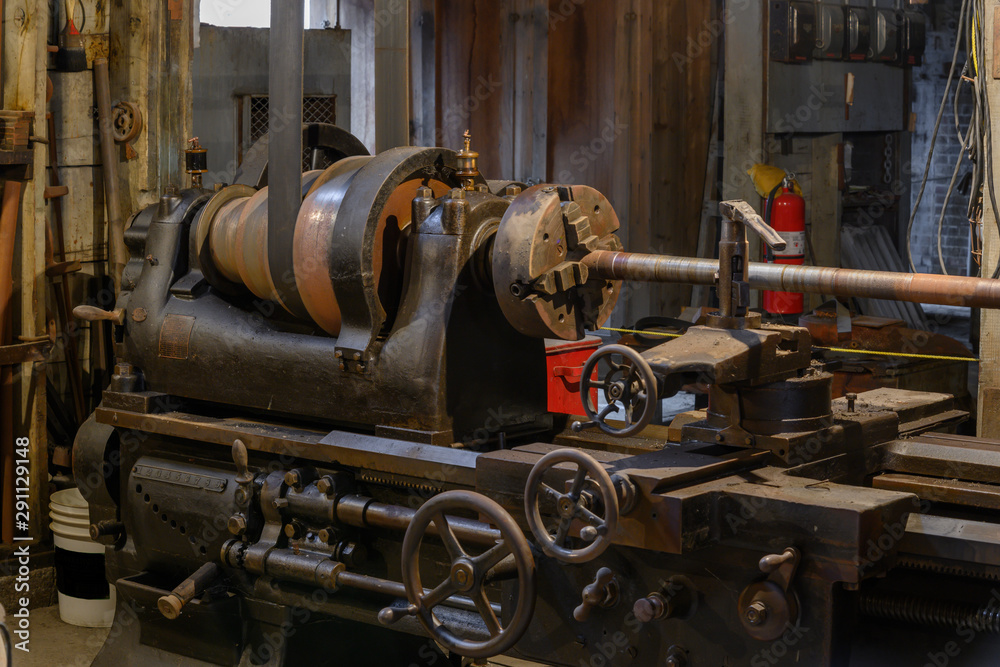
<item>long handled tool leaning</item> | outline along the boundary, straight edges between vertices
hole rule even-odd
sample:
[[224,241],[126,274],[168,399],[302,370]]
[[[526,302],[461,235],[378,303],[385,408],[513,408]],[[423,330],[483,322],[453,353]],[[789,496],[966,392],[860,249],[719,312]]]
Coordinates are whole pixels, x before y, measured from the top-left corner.
[[[13,372],[11,366],[0,366],[0,464],[0,483],[2,510],[0,521],[0,541],[12,542],[14,531],[14,458],[13,405]],[[10,309],[13,292],[13,278],[12,274],[14,246],[22,186],[19,181],[7,181],[4,186],[2,202],[0,206],[0,270],[0,345],[9,344],[11,339]]]

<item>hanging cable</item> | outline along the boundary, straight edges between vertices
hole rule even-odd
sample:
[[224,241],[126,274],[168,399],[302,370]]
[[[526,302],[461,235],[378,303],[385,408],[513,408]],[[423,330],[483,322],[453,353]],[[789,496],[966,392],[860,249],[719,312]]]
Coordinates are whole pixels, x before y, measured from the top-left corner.
[[945,89],[936,118],[931,138],[924,172],[916,200],[911,211],[906,232],[906,241],[907,257],[911,272],[916,272],[912,251],[912,231],[916,215],[925,190],[931,166],[934,151],[942,119],[945,111],[957,64],[961,43],[961,30],[969,5],[969,0],[963,0],[961,7],[953,54]]

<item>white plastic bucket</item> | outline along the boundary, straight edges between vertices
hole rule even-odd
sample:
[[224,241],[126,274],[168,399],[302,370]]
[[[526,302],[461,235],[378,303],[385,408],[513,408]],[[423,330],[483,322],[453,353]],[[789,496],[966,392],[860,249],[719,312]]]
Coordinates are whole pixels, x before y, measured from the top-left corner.
[[115,588],[106,582],[104,563],[105,547],[91,539],[89,532],[90,523],[88,506],[77,488],[72,488],[53,493],[50,499],[50,525],[54,539],[59,612],[63,622],[80,627],[111,627],[115,612]]

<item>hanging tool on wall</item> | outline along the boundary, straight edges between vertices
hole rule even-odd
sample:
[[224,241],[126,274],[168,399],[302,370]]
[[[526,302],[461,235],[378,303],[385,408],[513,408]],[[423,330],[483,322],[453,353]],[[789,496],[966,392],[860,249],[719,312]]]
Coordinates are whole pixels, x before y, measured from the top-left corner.
[[[77,343],[78,331],[75,319],[70,314],[71,293],[68,279],[69,273],[79,271],[81,267],[79,262],[66,261],[63,216],[61,198],[57,196],[50,198],[53,216],[52,223],[49,228],[51,261],[47,261],[46,274],[49,277],[61,276],[60,284],[53,287],[60,326],[65,337],[64,349],[77,424],[87,414],[84,395],[81,363],[79,359]],[[57,163],[58,149],[54,117],[51,112],[46,115],[48,126],[48,140],[50,187],[47,191],[66,187],[61,185]]]
[[[85,16],[77,16],[76,10],[80,0],[67,0],[65,4],[66,12],[66,24],[59,38],[59,50],[56,55],[56,66],[59,70],[69,72],[79,72],[87,69],[87,57],[83,37],[79,31],[85,23]],[[80,18],[80,28],[76,24],[76,18]]]
[[[13,539],[14,505],[14,460],[13,405],[13,374],[11,366],[0,365],[0,465],[0,487],[2,491],[2,516],[0,522],[0,541],[9,542]],[[2,203],[0,210],[0,268],[0,321],[0,345],[7,344],[11,339],[10,313],[13,293],[13,279],[12,274],[14,247],[22,187],[22,183],[10,180],[4,184]]]
[[119,197],[118,160],[115,149],[114,122],[112,114],[108,60],[104,57],[94,60],[95,99],[98,109],[98,119],[106,201],[108,229],[108,253],[111,276],[114,280],[116,296],[120,289],[120,283],[127,256],[127,252],[124,242],[124,230]]

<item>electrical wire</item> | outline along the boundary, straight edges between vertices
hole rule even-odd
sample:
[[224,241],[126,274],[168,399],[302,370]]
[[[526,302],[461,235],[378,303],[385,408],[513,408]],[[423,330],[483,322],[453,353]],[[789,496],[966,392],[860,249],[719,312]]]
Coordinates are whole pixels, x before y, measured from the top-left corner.
[[963,0],[958,21],[959,31],[956,35],[955,45],[944,94],[937,114],[931,138],[923,176],[916,200],[911,211],[906,233],[906,239],[907,257],[911,271],[916,273],[912,250],[912,231],[917,212],[925,190],[940,127],[951,89],[962,41],[961,37],[961,28],[964,24],[966,15],[969,8],[969,0]]
[[967,131],[963,136],[959,120],[959,103],[961,96],[962,86],[969,65],[967,61],[962,71],[962,75],[955,89],[953,108],[953,115],[958,138],[960,142],[960,148],[952,175],[942,204],[937,226],[937,256],[942,275],[951,275],[947,269],[943,254],[943,233],[944,221],[951,198],[964,160],[975,129],[975,123],[971,121]]

